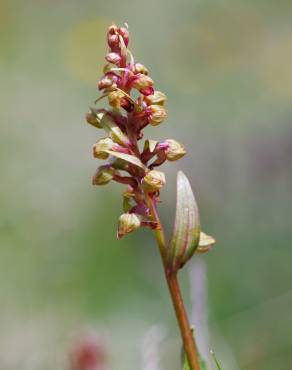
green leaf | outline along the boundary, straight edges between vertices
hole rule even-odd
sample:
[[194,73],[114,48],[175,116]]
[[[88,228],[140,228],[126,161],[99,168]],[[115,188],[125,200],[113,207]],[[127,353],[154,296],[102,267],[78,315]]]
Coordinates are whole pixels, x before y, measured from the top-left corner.
[[123,160],[136,166],[137,166],[142,169],[145,170],[146,168],[140,160],[140,159],[132,155],[127,154],[125,153],[121,153],[109,150],[106,150],[107,153],[110,154],[110,155]]
[[214,352],[212,351],[210,351],[212,356],[213,356],[213,358],[216,364],[218,370],[222,370],[222,369],[218,361]]
[[201,370],[208,370],[207,365],[205,361],[201,359],[200,362],[200,364]]
[[182,370],[190,370],[189,364],[187,358],[187,357],[184,353],[184,357]]
[[177,197],[176,212],[173,235],[170,243],[170,247],[168,253],[168,261],[173,270],[176,271],[180,268],[191,258],[199,244],[200,236],[200,223],[198,207],[189,182],[186,176],[179,170],[177,178]]

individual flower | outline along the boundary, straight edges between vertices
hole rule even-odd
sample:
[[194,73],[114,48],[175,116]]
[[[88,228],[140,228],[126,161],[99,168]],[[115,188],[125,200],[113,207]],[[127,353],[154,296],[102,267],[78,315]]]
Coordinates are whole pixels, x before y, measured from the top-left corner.
[[135,63],[132,67],[132,69],[131,69],[134,74],[141,74],[148,75],[148,70],[145,66],[140,63]]
[[96,158],[102,159],[106,159],[110,156],[109,155],[107,152],[108,150],[112,150],[114,143],[112,139],[108,137],[107,138],[101,139],[94,144],[93,147],[93,156]]
[[140,91],[141,90],[151,87],[154,83],[154,81],[148,76],[142,73],[138,73],[138,74],[134,76],[131,83],[131,87],[132,87]]
[[154,170],[150,170],[143,179],[143,185],[146,190],[149,191],[153,192],[158,191],[164,186],[166,182],[164,173],[160,171]]
[[132,232],[141,226],[141,222],[140,218],[137,214],[133,213],[123,213],[119,218],[117,235],[118,239],[122,238],[125,235],[131,232]]
[[144,98],[144,99],[148,104],[149,105],[164,105],[167,99],[165,94],[161,92],[156,90],[154,93]]
[[165,108],[159,105],[151,105],[147,108],[147,112],[149,117],[149,122],[152,126],[156,126],[163,122],[167,116],[167,112]]
[[113,178],[114,177],[115,169],[111,167],[109,167],[105,165],[106,166],[100,166],[97,170],[92,179],[92,184],[95,185],[105,185],[110,182]]
[[98,84],[98,88],[99,90],[108,89],[115,89],[117,86],[118,76],[113,73],[109,73],[111,72],[107,73],[106,73],[104,77],[100,80]]
[[122,101],[125,100],[124,96],[126,95],[121,91],[111,91],[108,95],[108,97],[109,105],[116,109],[120,109],[121,107]]
[[[186,153],[185,147],[183,145],[176,141],[172,139],[168,139],[163,142],[163,143],[166,147],[165,148],[165,152],[167,160],[171,161],[175,161],[179,159],[185,155]],[[158,143],[158,147],[159,149],[159,145]]]

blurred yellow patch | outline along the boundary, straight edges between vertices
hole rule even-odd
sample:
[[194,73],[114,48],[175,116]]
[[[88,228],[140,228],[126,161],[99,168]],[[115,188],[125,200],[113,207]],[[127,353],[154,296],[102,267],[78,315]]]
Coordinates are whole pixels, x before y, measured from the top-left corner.
[[273,38],[269,38],[263,48],[260,49],[259,62],[259,72],[265,85],[275,94],[288,98],[292,98],[292,34],[292,30],[290,30],[283,35],[276,34]]
[[104,56],[106,52],[106,38],[105,40],[106,31],[111,22],[105,19],[97,19],[80,23],[64,35],[63,42],[63,57],[65,68],[70,71],[74,76],[76,78],[86,83],[93,84],[97,82],[102,73],[102,69],[105,63]]
[[[195,21],[183,24],[177,31],[175,36],[169,44],[169,48],[166,52],[169,61],[162,70],[162,72],[168,80],[172,79],[172,83],[178,88],[182,87],[184,92],[193,93],[207,92],[212,90],[217,81],[232,75],[236,72],[240,74],[242,69],[253,65],[254,52],[259,46],[265,33],[265,27],[262,21],[261,15],[256,8],[247,4],[246,3],[231,3],[227,6],[216,4],[211,8],[207,7]],[[172,73],[176,68],[179,73]]]

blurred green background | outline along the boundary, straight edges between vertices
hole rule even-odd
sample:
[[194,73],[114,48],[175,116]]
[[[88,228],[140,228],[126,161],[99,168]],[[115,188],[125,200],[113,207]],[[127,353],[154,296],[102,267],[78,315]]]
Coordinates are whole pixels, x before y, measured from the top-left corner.
[[[190,177],[200,208],[203,228],[219,241],[213,251],[202,257],[208,272],[208,302],[210,339],[224,370],[290,370],[292,361],[291,215],[292,201],[292,4],[291,0],[153,1],[33,0],[0,0],[1,146],[0,279],[0,370],[44,370],[67,369],[67,352],[73,337],[83,330],[91,330],[106,340],[112,370],[141,370],[141,341],[153,324],[165,332],[161,345],[161,369],[179,370],[179,339],[156,248],[149,230],[141,230],[118,242],[115,237],[117,219],[121,211],[121,186],[114,184],[100,188],[91,187],[91,176],[100,162],[91,158],[91,145],[104,134],[85,124],[84,115],[98,94],[96,87],[104,61],[106,28],[112,22],[128,22],[131,34],[130,47],[137,59],[149,68],[157,88],[168,95],[169,118],[164,125],[147,130],[147,136],[154,138],[173,138],[186,144],[188,156],[172,165],[165,165],[168,183],[162,195],[161,214],[169,232],[173,221],[175,202],[175,175],[180,168]],[[189,278],[192,262],[182,276],[185,297],[189,297]]]

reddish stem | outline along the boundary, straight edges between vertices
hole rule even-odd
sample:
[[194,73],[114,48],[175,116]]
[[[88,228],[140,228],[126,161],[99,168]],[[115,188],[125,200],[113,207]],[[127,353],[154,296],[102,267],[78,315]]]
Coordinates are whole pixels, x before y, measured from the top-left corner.
[[157,227],[154,231],[157,242],[160,252],[164,268],[166,278],[169,290],[179,326],[184,348],[186,353],[190,369],[193,370],[200,370],[199,360],[196,346],[193,334],[191,329],[181,293],[177,276],[177,274],[170,271],[167,266],[167,249],[165,236],[157,210],[155,200],[149,194],[145,194],[146,199],[152,215],[153,220],[157,223]]

